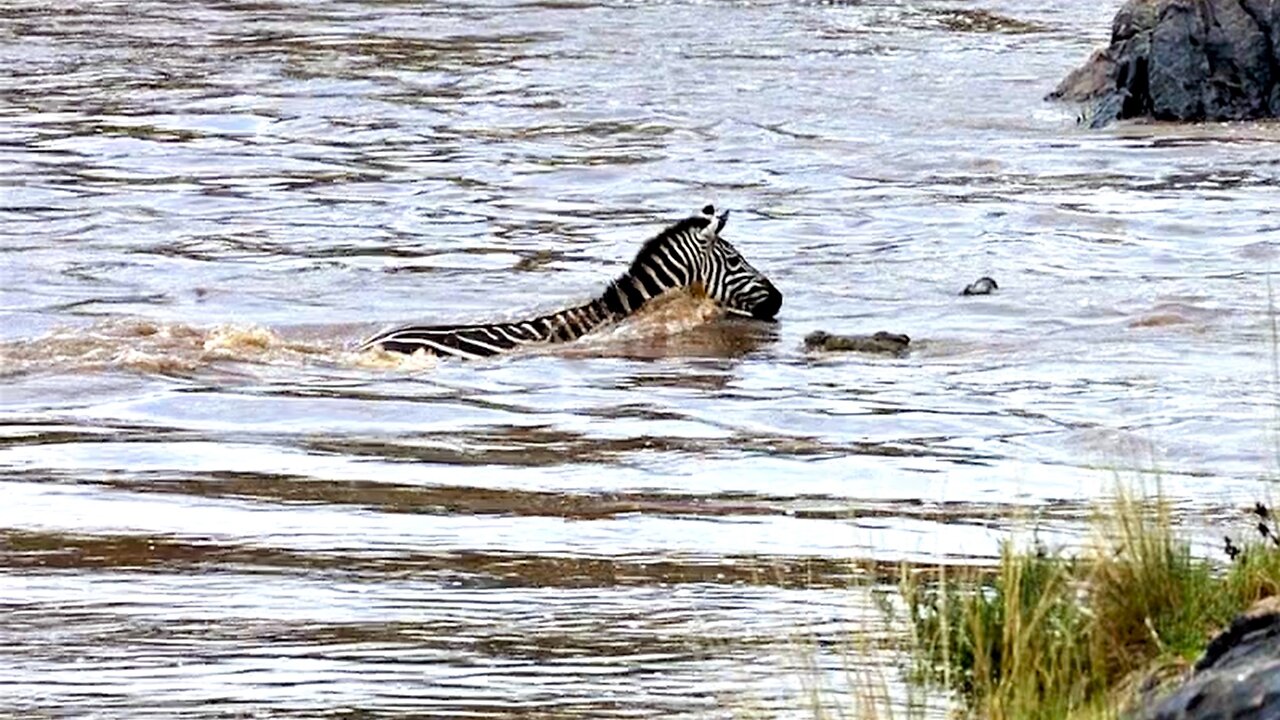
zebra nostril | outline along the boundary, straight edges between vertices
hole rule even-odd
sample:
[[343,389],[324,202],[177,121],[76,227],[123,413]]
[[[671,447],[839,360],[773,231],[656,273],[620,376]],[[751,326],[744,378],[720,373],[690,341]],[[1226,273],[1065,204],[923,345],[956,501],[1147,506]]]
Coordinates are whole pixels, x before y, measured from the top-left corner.
[[781,308],[782,300],[782,294],[775,289],[770,288],[768,295],[752,309],[751,313],[754,318],[764,320],[773,320]]

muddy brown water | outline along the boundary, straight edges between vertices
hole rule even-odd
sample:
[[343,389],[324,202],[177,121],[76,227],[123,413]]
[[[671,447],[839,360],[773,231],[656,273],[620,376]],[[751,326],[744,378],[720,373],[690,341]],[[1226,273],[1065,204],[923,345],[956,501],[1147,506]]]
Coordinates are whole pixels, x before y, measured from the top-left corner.
[[[1212,541],[1242,505],[1270,496],[1276,461],[1276,356],[1270,281],[1279,238],[1280,127],[1270,124],[1077,129],[1072,112],[1039,99],[1106,34],[1115,3],[794,2],[26,2],[0,1],[0,612],[0,715],[42,717],[704,717],[805,715],[815,678],[841,695],[851,661],[900,692],[887,628],[866,588],[891,582],[896,562],[988,564],[1009,528],[1037,523],[1048,542],[1078,542],[1089,507],[1119,475],[1154,469],[1181,512]],[[709,202],[732,209],[726,236],[786,294],[778,324],[710,321],[706,305],[689,300],[578,346],[475,363],[427,363],[353,353],[359,339],[387,323],[511,317],[587,298],[622,268],[649,234]],[[814,331],[908,333],[915,349],[904,358],[805,354],[801,338]],[[958,291],[982,274],[1000,281],[996,295],[961,299]]]

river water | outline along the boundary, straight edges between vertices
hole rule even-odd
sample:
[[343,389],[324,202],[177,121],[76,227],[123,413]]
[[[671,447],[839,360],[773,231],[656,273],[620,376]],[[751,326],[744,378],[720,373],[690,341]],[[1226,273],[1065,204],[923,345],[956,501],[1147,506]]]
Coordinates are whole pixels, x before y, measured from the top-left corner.
[[[1280,244],[1278,125],[1076,127],[1074,109],[1044,104],[1040,97],[1107,35],[1116,3],[998,1],[980,7],[1021,21],[1001,25],[957,1],[528,2],[0,2],[0,714],[37,717],[707,717],[811,715],[816,683],[840,703],[851,664],[901,697],[889,628],[866,590],[891,585],[897,563],[990,563],[1009,528],[1036,526],[1050,542],[1081,541],[1089,508],[1119,477],[1150,470],[1206,543],[1242,527],[1238,507],[1270,496],[1276,466],[1276,341],[1270,277]],[[577,346],[480,362],[405,362],[352,352],[362,337],[392,322],[507,319],[588,298],[622,269],[645,238],[710,201],[733,211],[725,236],[786,295],[777,324],[706,322],[693,300]],[[806,353],[801,339],[812,330],[908,333],[914,350],[903,358]],[[990,297],[959,297],[959,289],[983,274],[1001,283]]]

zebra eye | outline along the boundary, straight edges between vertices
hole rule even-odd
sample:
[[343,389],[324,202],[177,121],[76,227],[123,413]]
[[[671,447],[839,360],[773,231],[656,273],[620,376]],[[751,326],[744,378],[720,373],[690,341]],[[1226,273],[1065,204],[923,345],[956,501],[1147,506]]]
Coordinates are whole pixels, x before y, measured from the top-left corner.
[[707,204],[702,210],[702,214],[708,216],[714,216],[715,212],[715,207],[711,204]]

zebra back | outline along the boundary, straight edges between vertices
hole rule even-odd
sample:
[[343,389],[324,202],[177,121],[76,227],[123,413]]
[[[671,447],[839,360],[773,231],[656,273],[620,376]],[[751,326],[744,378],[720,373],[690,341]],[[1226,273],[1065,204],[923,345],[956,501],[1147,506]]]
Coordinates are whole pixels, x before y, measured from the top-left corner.
[[591,303],[527,320],[481,324],[425,326],[408,326],[394,329],[370,338],[361,346],[361,350],[379,347],[388,351],[412,354],[419,351],[443,357],[483,358],[531,344],[569,341],[580,337],[601,324],[603,319],[597,310],[598,300]]

